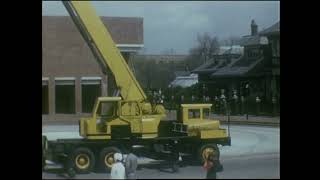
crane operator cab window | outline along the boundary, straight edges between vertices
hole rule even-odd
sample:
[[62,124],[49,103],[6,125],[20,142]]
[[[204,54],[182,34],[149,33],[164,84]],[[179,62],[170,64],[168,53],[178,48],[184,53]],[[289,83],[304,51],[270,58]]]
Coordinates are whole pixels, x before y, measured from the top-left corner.
[[104,121],[102,120],[114,119],[117,115],[118,114],[117,111],[117,102],[100,102],[97,112],[97,117],[101,119],[100,120]]

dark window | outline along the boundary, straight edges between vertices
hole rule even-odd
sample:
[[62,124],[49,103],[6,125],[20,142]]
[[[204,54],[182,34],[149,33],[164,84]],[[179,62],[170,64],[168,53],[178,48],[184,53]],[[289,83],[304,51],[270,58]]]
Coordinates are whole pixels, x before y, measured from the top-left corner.
[[82,112],[87,113],[88,113],[92,112],[94,104],[97,98],[101,96],[101,87],[100,80],[96,81],[82,81],[82,85],[81,89],[82,93]]
[[210,112],[209,108],[204,108],[203,111],[203,119],[210,119]]
[[99,105],[97,112],[97,116],[107,118],[111,118],[117,116],[117,102],[101,102]]
[[42,84],[42,114],[48,114],[49,110],[49,106],[48,95],[49,95],[48,90],[48,81],[43,81]]
[[75,112],[75,87],[74,80],[58,80],[57,82],[56,80],[55,95],[55,101],[56,113],[67,114],[74,114]]
[[189,113],[188,111],[189,117],[187,118],[191,119],[200,118],[200,109],[189,109]]

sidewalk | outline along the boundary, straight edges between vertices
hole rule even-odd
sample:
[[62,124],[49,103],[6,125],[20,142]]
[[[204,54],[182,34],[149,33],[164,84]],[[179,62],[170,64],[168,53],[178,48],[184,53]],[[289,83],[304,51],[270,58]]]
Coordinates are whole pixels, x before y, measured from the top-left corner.
[[[255,125],[276,126],[279,126],[280,124],[280,117],[278,116],[274,117],[264,116],[260,116],[250,115],[248,116],[248,120],[246,119],[246,115],[238,115],[236,116],[230,116],[230,123],[232,124],[236,124]],[[212,114],[211,117],[212,118],[220,121],[222,125],[223,124],[227,124],[228,120],[228,116],[224,115]],[[167,118],[165,118],[169,120],[173,119],[176,119],[176,112],[174,111],[167,111]]]
[[[248,118],[249,119],[246,119],[246,115],[240,115],[236,116],[230,116],[230,123],[233,124],[240,124],[255,125],[259,125],[276,126],[280,126],[280,117],[278,116],[274,117],[262,116],[249,115]],[[227,124],[228,120],[228,116],[222,115],[213,114],[213,119],[221,120],[219,121],[223,124]]]

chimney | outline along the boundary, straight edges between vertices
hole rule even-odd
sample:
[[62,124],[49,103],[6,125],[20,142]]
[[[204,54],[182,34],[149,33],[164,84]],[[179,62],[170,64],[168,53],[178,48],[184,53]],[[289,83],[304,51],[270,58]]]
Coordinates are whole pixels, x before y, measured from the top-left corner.
[[254,36],[258,34],[258,27],[253,19],[251,22],[251,36]]

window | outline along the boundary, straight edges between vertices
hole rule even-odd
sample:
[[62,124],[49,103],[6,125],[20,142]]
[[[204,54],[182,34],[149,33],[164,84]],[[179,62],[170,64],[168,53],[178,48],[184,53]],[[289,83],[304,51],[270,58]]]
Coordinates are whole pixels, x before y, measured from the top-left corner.
[[189,115],[188,118],[191,119],[200,118],[200,109],[189,109],[188,114]]
[[101,78],[82,78],[81,80],[81,84],[82,102],[82,112],[84,113],[88,113],[92,112],[94,104],[97,98],[101,96]]
[[97,116],[107,118],[109,118],[117,116],[117,102],[101,102],[99,105],[97,112]]
[[75,112],[75,79],[65,78],[57,78],[55,82],[56,86],[55,87],[55,101],[56,113],[67,114],[74,114]]
[[247,54],[249,55],[246,55],[250,58],[254,58],[260,56],[260,50],[258,49],[251,49],[249,50],[248,50]]
[[204,108],[203,111],[203,119],[210,119],[210,109],[208,108]]
[[48,95],[49,97],[48,88],[48,80],[42,80],[42,114],[48,114],[49,110],[49,103],[48,98],[49,100]]

